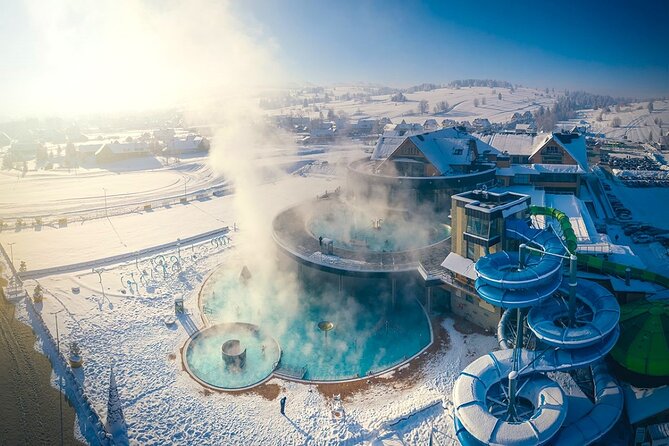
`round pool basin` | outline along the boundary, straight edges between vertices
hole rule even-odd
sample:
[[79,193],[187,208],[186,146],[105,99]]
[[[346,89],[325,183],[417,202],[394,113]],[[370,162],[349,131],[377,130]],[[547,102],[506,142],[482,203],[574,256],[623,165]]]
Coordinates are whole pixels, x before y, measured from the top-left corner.
[[[252,324],[242,323],[226,323],[210,326],[200,331],[190,338],[184,348],[185,356],[185,363],[190,374],[203,384],[213,387],[230,390],[243,389],[261,383],[271,375],[279,361],[281,355],[281,351],[277,342],[261,328]],[[240,346],[244,349],[245,357],[243,366],[236,366],[227,362],[222,355],[222,346],[230,346],[230,340],[238,341]]]

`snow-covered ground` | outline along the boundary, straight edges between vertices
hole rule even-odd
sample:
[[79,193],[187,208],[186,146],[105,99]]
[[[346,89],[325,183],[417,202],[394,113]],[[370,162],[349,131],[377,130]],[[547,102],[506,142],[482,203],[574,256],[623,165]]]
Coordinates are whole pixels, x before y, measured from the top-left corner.
[[[669,130],[669,100],[663,101],[654,101],[653,113],[649,112],[647,107],[648,102],[634,103],[628,106],[622,106],[618,112],[611,106],[611,112],[602,114],[602,121],[596,120],[602,110],[589,110],[582,112],[583,118],[591,124],[593,132],[605,134],[607,138],[616,139],[624,139],[634,142],[648,142],[651,134],[656,143],[660,134],[666,135]],[[615,117],[620,120],[620,127],[613,127]],[[661,121],[661,127],[656,121]]]
[[[240,223],[240,232],[231,232],[232,246],[205,242],[180,247],[181,271],[164,278],[160,271],[141,279],[143,270],[151,270],[151,256],[140,256],[136,261],[133,252],[238,223],[238,195],[228,195],[155,209],[89,220],[75,220],[60,228],[45,225],[39,228],[5,229],[0,235],[4,247],[11,246],[16,266],[23,260],[31,270],[74,264],[129,253],[126,263],[106,267],[99,275],[88,268],[25,281],[30,294],[38,282],[45,290],[45,302],[35,305],[53,335],[56,329],[54,315],[57,311],[62,346],[76,340],[83,351],[84,367],[75,374],[89,400],[104,421],[106,414],[110,368],[113,364],[131,444],[373,444],[384,439],[400,439],[407,444],[425,444],[432,434],[439,445],[456,443],[448,409],[452,384],[460,370],[472,360],[497,346],[493,337],[457,333],[450,319],[443,321],[450,340],[449,346],[420,359],[420,370],[402,379],[398,370],[363,386],[362,392],[344,398],[339,417],[332,410],[341,403],[316,386],[272,378],[263,391],[235,394],[212,392],[201,387],[183,369],[180,350],[193,331],[203,327],[197,299],[203,281],[215,266],[238,263],[246,228]],[[93,171],[77,176],[63,172],[29,173],[25,178],[4,177],[3,189],[12,182],[24,182],[13,191],[27,203],[5,204],[4,211],[59,213],[69,206],[66,199],[71,194],[73,203],[85,202],[88,195],[98,196],[85,206],[99,204],[100,194],[91,192],[102,184],[127,201],[155,190],[159,195],[170,189],[183,187],[180,170],[171,167],[116,173]],[[285,207],[342,185],[341,168],[345,160],[363,156],[362,149],[349,145],[325,148],[305,156],[285,155],[257,162],[271,171],[290,163],[296,174],[266,178],[246,193],[267,216]],[[202,160],[192,160],[192,181],[207,185],[212,172]],[[186,312],[173,326],[165,323],[174,313],[174,297],[184,297]],[[25,299],[17,303],[19,319],[31,323]],[[172,265],[180,252],[173,245],[162,252]],[[287,417],[279,416],[279,395],[288,397]],[[393,393],[392,403],[388,404],[388,391]],[[128,280],[138,283],[129,289]]]
[[177,164],[163,165],[163,161],[153,157],[146,157],[101,165],[104,167],[48,170],[29,170],[25,176],[18,170],[0,170],[0,188],[3,192],[3,198],[0,204],[0,216],[5,218],[17,216],[46,215],[53,213],[62,213],[104,208],[106,194],[106,205],[110,208],[176,196],[222,185],[224,179],[214,174],[205,157],[187,159]]
[[[46,290],[44,303],[38,307],[51,331],[55,331],[55,321],[51,314],[62,309],[59,318],[61,342],[65,345],[76,339],[83,351],[84,367],[78,377],[94,407],[105,418],[110,367],[113,363],[131,443],[143,444],[373,444],[383,438],[399,438],[407,444],[428,444],[431,430],[436,444],[455,444],[451,418],[442,405],[450,400],[452,385],[460,370],[472,360],[497,346],[494,338],[475,334],[464,335],[453,329],[453,320],[447,319],[442,323],[450,338],[449,347],[433,355],[409,381],[395,380],[392,371],[383,382],[374,384],[342,402],[343,416],[333,416],[334,396],[320,393],[316,386],[273,379],[265,386],[278,389],[273,397],[251,392],[241,394],[213,393],[202,388],[182,369],[180,349],[193,330],[203,326],[197,303],[199,287],[210,270],[217,265],[235,262],[236,248],[215,247],[204,244],[182,252],[183,274],[165,279],[157,278],[150,288],[140,285],[139,292],[122,291],[121,281],[137,271],[134,262],[105,271],[102,276],[106,297],[101,295],[98,275],[90,272],[53,276],[38,281]],[[184,296],[187,314],[178,319],[175,326],[167,326],[164,321],[173,312],[174,296]],[[279,395],[288,397],[286,417],[279,415]],[[26,322],[25,301],[19,304],[20,316]],[[146,260],[138,265],[140,270],[149,266]],[[29,291],[37,282],[27,281]],[[73,287],[79,287],[79,294],[72,293]],[[389,403],[388,392],[392,392],[393,398]]]
[[[625,186],[619,179],[611,180],[604,178],[604,182],[610,185],[611,191],[632,213],[634,221],[659,228],[669,230],[669,207],[665,205],[669,200],[669,188],[632,188]],[[635,243],[631,236],[626,236],[621,226],[614,224],[608,226],[608,234],[610,239],[615,240],[617,235],[617,243],[631,247],[633,251],[643,262],[649,270],[669,276],[669,251],[658,242],[647,244]]]
[[[477,118],[486,118],[493,122],[508,122],[514,113],[522,113],[551,105],[556,101],[553,94],[549,95],[539,90],[521,87],[512,92],[507,88],[473,87],[456,88],[443,88],[406,94],[407,102],[392,102],[389,95],[373,96],[370,102],[348,101],[333,101],[320,105],[326,114],[329,108],[338,113],[343,111],[353,118],[369,116],[378,118],[387,117],[397,124],[403,119],[409,122],[423,123],[426,119],[435,118],[439,124],[444,119],[452,119],[456,121],[472,121]],[[314,118],[318,118],[318,112],[314,112],[312,107],[293,106],[272,110],[272,114],[300,114]],[[446,112],[434,113],[433,108],[439,101],[446,101],[450,109]],[[427,100],[430,112],[426,114],[418,114],[418,105],[421,100]],[[331,92],[335,95],[343,95],[342,88],[336,88]],[[479,106],[474,106],[474,100],[478,100]],[[497,98],[501,92],[502,100]]]
[[[201,201],[197,200],[165,208],[85,221],[73,221],[64,228],[44,226],[38,230],[30,228],[19,231],[7,230],[0,233],[0,240],[5,246],[12,242],[15,265],[25,260],[28,270],[34,270],[74,264],[134,252],[228,226],[232,227],[236,221],[233,203],[234,194]],[[327,189],[334,190],[340,183],[330,177],[286,177],[280,181],[260,185],[254,195],[264,198],[265,208],[268,212],[275,212],[296,202],[313,197]]]
[[[343,416],[335,416],[333,409],[339,403],[319,386],[272,379],[262,390],[234,394],[210,392],[199,385],[183,370],[181,348],[192,333],[203,326],[197,299],[201,285],[214,267],[237,264],[247,228],[231,234],[232,245],[213,244],[209,241],[180,247],[181,271],[165,277],[158,271],[151,280],[139,280],[143,270],[150,269],[150,257],[133,258],[135,252],[239,223],[238,195],[215,196],[145,211],[140,209],[107,218],[76,218],[93,209],[107,207],[126,206],[178,196],[184,191],[207,190],[224,185],[225,179],[215,173],[206,159],[195,157],[170,166],[152,157],[99,168],[48,171],[0,172],[0,217],[72,214],[65,228],[52,225],[0,231],[0,243],[11,248],[15,265],[25,260],[28,270],[65,266],[125,254],[128,262],[105,268],[99,276],[89,268],[26,281],[29,293],[38,282],[45,290],[45,301],[36,306],[53,334],[56,328],[52,313],[59,312],[59,330],[64,345],[77,340],[83,352],[84,366],[76,375],[97,412],[105,419],[110,366],[114,369],[132,444],[381,444],[381,440],[395,440],[414,445],[429,444],[431,434],[435,444],[456,444],[449,409],[452,386],[458,374],[468,363],[496,347],[494,337],[458,333],[451,318],[442,321],[449,339],[448,346],[416,360],[420,370],[402,378],[400,371],[390,372],[381,380],[362,385],[362,390],[343,399]],[[537,90],[477,87],[456,89],[448,88],[407,94],[408,102],[393,103],[388,95],[373,97],[370,102],[332,101],[323,107],[355,117],[374,116],[421,123],[430,118],[461,121],[487,117],[491,122],[507,122],[512,115],[551,105],[556,97]],[[283,150],[257,161],[257,165],[271,173],[243,195],[266,215],[341,185],[344,161],[363,156],[362,145],[347,141],[337,146],[311,147],[302,153]],[[629,189],[616,182],[613,189],[638,220],[664,228],[669,218],[666,207],[661,206],[669,197],[669,189]],[[608,114],[599,125],[592,116],[593,128],[629,138],[646,138],[656,116],[669,124],[669,102],[655,102],[656,112],[649,116],[646,109],[619,112],[624,127],[607,130]],[[633,246],[652,269],[669,274],[669,263],[655,244]],[[186,312],[173,326],[165,323],[174,313],[174,297],[184,297]],[[591,235],[593,222],[580,219],[576,226],[583,241]],[[285,107],[271,113],[298,112],[316,117],[313,108]],[[431,107],[444,100],[450,104],[449,112],[434,114]],[[18,303],[18,317],[30,324],[25,300]],[[420,99],[429,101],[430,114],[415,114]],[[279,415],[279,396],[288,397],[286,417]],[[577,206],[558,197],[553,205],[560,207]],[[180,254],[174,246],[163,252],[169,258]],[[126,286],[128,280],[138,282],[132,291]],[[622,234],[619,243],[632,243]],[[296,173],[275,176],[276,171]]]

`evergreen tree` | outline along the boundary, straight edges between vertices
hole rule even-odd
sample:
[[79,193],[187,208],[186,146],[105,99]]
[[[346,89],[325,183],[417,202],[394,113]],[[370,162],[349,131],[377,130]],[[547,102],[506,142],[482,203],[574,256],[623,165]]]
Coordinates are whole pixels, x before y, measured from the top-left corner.
[[107,418],[106,422],[107,428],[112,436],[115,444],[120,445],[128,445],[127,426],[122,409],[122,404],[119,396],[113,368],[112,367],[110,375],[110,380],[108,397]]

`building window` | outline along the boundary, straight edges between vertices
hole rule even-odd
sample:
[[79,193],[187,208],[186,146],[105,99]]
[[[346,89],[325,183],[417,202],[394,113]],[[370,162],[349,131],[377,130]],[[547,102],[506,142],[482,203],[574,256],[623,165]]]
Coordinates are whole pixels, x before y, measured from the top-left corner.
[[462,155],[463,153],[463,149],[461,148],[457,148],[453,149],[453,154],[456,155]]
[[484,218],[477,217],[472,215],[467,215],[467,223],[466,232],[473,235],[487,239],[497,236],[499,231],[498,228],[498,219],[489,220]]
[[526,174],[518,174],[513,177],[513,183],[516,184],[530,184],[530,175]]
[[474,261],[475,260],[475,244],[468,241],[466,241],[467,258]]
[[468,295],[465,296],[467,302],[474,304],[474,300],[472,296]]
[[554,146],[549,146],[545,148],[543,152],[544,154],[557,155],[559,154],[559,148]]

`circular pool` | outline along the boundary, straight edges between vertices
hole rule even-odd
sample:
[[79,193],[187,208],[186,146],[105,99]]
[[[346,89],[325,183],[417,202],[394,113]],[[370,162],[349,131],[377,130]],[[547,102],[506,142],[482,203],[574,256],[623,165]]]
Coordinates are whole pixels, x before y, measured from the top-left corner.
[[306,219],[306,230],[316,239],[324,238],[332,240],[334,247],[343,249],[380,252],[391,252],[408,251],[425,247],[447,239],[450,235],[450,226],[439,222],[438,218],[431,214],[430,218],[405,212],[383,210],[376,213],[371,210],[363,210],[351,207],[341,202],[332,202],[329,207],[315,212]]
[[[271,375],[279,361],[281,355],[281,351],[276,341],[259,327],[252,324],[242,323],[224,323],[211,326],[200,331],[190,338],[184,348],[185,363],[190,374],[203,384],[214,387],[230,390],[241,389],[255,385],[263,381]],[[244,358],[243,362],[239,360],[243,350]],[[235,361],[229,359],[234,357]]]
[[[309,291],[275,280],[267,280],[261,273],[252,271],[253,279],[245,283],[239,280],[239,268],[230,267],[217,270],[204,284],[200,294],[202,310],[213,325],[195,336],[185,350],[185,359],[193,373],[205,383],[223,388],[237,388],[259,382],[272,371],[271,354],[258,367],[253,364],[258,360],[256,346],[263,341],[244,335],[230,332],[230,327],[238,326],[237,320],[258,327],[263,339],[274,338],[281,352],[275,373],[292,378],[313,381],[341,381],[381,373],[413,357],[431,343],[431,327],[424,310],[413,294],[402,292],[399,286],[394,301],[386,289],[371,287],[359,296],[343,295],[326,287],[321,289],[310,287]],[[246,367],[249,379],[224,373],[221,369],[221,344],[230,339],[238,339],[247,349]],[[322,321],[327,321],[329,330],[322,330]]]

